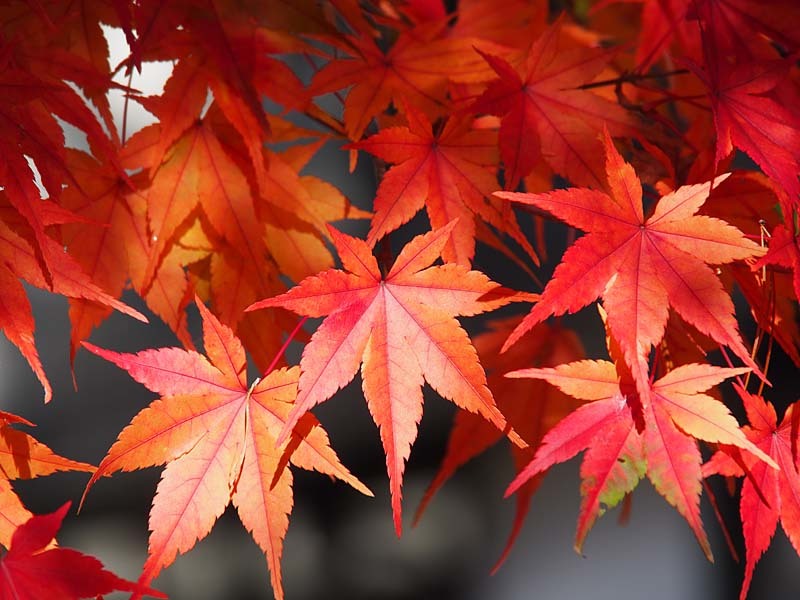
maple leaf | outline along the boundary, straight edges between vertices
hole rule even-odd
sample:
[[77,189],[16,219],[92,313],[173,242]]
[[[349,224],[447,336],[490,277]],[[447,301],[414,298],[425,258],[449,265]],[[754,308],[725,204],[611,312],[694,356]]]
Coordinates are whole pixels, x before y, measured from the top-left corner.
[[121,578],[103,568],[102,563],[94,557],[83,554],[73,549],[52,547],[52,543],[71,504],[67,502],[58,510],[50,514],[33,516],[16,529],[11,540],[9,550],[0,559],[0,598],[11,600],[39,600],[43,598],[57,598],[61,600],[75,600],[88,597],[101,598],[103,594],[119,591],[133,592],[159,598],[167,598],[164,594]]
[[499,135],[500,151],[505,168],[506,189],[514,189],[542,158],[556,171],[576,184],[602,188],[605,181],[602,162],[601,144],[596,138],[605,126],[615,135],[636,135],[635,121],[622,107],[580,86],[591,82],[607,65],[612,55],[607,51],[566,45],[566,39],[559,20],[539,36],[530,48],[521,74],[502,57],[482,54],[500,78],[493,81],[471,107],[472,111],[502,116]]
[[[451,25],[450,34],[460,37],[474,37],[492,41],[510,47],[522,47],[529,45],[527,34],[538,35],[545,28],[548,9],[546,5],[525,0],[505,0],[502,12],[482,0],[462,0],[458,3],[456,11],[457,19]],[[525,31],[525,35],[520,35],[520,31]]]
[[[484,274],[453,263],[430,267],[443,250],[455,224],[416,237],[403,248],[388,274],[383,277],[367,243],[329,228],[345,270],[329,270],[306,279],[283,295],[257,302],[247,310],[280,306],[309,317],[327,316],[304,349],[300,364],[301,370],[297,400],[281,435],[281,440],[307,410],[326,400],[352,380],[361,365],[363,391],[372,417],[380,431],[390,483],[395,530],[401,532],[401,494],[403,471],[422,416],[422,384],[426,380],[438,393],[462,408],[479,414],[501,431],[506,429],[506,422],[486,384],[486,377],[466,332],[459,325],[454,315],[476,315],[517,300],[527,300],[531,296],[508,290],[489,280]],[[509,438],[524,446],[518,435],[511,430]]]
[[791,0],[771,0],[767,3],[753,3],[746,0],[704,0],[697,2],[683,0],[689,7],[689,17],[700,22],[704,43],[713,45],[715,53],[724,61],[742,62],[759,58],[773,58],[777,56],[779,45],[786,54],[796,52],[800,45],[800,35],[793,24],[800,18],[800,7]]
[[[800,118],[796,113],[783,107],[787,99],[780,96],[781,88],[790,88],[794,84],[788,75],[792,63],[782,60],[764,60],[733,64],[723,61],[715,61],[713,55],[706,57],[708,64],[705,71],[690,61],[689,65],[707,87],[717,136],[715,161],[717,165],[736,148],[741,149],[760,166],[764,173],[779,184],[788,196],[791,206],[797,206],[800,201],[800,158]],[[796,84],[790,98],[795,102],[798,96]]]
[[800,300],[800,238],[792,234],[786,226],[781,224],[774,228],[769,239],[769,247],[766,255],[753,265],[753,269],[759,269],[766,265],[774,265],[793,270],[793,283],[795,298]]
[[722,220],[695,214],[705,201],[712,187],[728,175],[717,177],[713,182],[684,186],[662,197],[648,218],[644,218],[641,184],[631,165],[623,160],[606,131],[606,166],[611,194],[578,187],[541,194],[498,192],[498,196],[546,210],[569,224],[588,233],[567,250],[536,305],[509,338],[506,348],[515,342],[523,332],[549,316],[574,312],[601,296],[610,329],[632,371],[645,405],[649,394],[647,358],[652,346],[662,339],[670,307],[702,333],[729,347],[751,368],[757,369],[739,334],[732,301],[716,275],[706,264],[722,264],[763,254],[764,250]]
[[57,82],[68,81],[77,85],[99,114],[106,129],[114,142],[118,142],[116,130],[107,91],[112,88],[126,89],[111,80],[109,69],[109,47],[100,24],[119,27],[119,20],[110,4],[81,0],[74,3],[42,5],[38,2],[7,4],[1,9],[0,22],[7,24],[13,23],[13,34],[10,27],[4,31],[13,41],[14,62],[24,70]]
[[[61,230],[64,246],[91,280],[114,297],[120,297],[129,280],[140,281],[147,261],[148,243],[145,219],[145,208],[129,185],[140,178],[135,176],[128,181],[123,180],[114,166],[107,162],[100,162],[82,151],[67,149],[66,163],[80,185],[70,185],[63,191],[61,201],[63,206],[71,210],[81,221],[62,224]],[[70,357],[73,362],[80,341],[88,338],[93,328],[105,319],[111,311],[111,307],[73,297],[70,301],[71,340]]]
[[796,552],[800,553],[800,477],[792,452],[792,429],[793,411],[798,408],[796,402],[788,407],[779,426],[774,406],[761,397],[736,386],[737,391],[742,399],[750,426],[743,429],[747,438],[777,463],[780,468],[776,470],[748,456],[739,456],[735,448],[717,452],[703,467],[705,477],[715,474],[730,476],[741,476],[745,474],[740,465],[745,464],[750,471],[741,488],[740,509],[746,551],[745,574],[740,594],[740,600],[744,600],[747,596],[755,566],[769,546],[779,520]]
[[[246,141],[256,169],[261,159],[260,148],[264,135],[270,131],[257,85],[259,70],[273,75],[273,88],[284,88],[285,93],[279,95],[284,99],[301,89],[300,83],[287,66],[266,55],[277,50],[258,24],[267,8],[265,3],[257,10],[243,11],[224,3],[205,2],[176,2],[165,5],[154,3],[135,4],[133,18],[138,24],[137,38],[130,57],[124,64],[131,67],[143,58],[149,60],[174,60],[177,54],[180,58],[179,67],[183,74],[177,77],[182,82],[171,89],[178,94],[167,94],[170,113],[184,123],[187,116],[177,115],[184,100],[191,100],[187,108],[199,110],[195,103],[199,100],[201,107],[206,95],[206,90],[210,88],[231,123]],[[180,96],[180,89],[188,80],[197,84],[188,87],[193,93],[185,98]],[[169,128],[169,119],[162,119]],[[199,114],[189,109],[191,116]]]
[[[781,224],[782,219],[778,207],[779,200],[772,183],[764,174],[753,171],[736,171],[718,187],[714,188],[708,200],[701,209],[701,213],[720,218],[737,227],[751,239],[762,239],[761,245],[768,244],[769,249],[766,255],[753,264],[731,264],[722,268],[722,279],[726,289],[731,289],[734,281],[749,304],[751,315],[760,328],[775,340],[796,365],[800,366],[800,354],[796,345],[800,340],[800,330],[796,321],[796,293],[792,293],[792,273],[782,268],[765,270],[764,265],[773,264],[792,269],[792,253],[791,238]],[[773,231],[773,237],[768,236],[767,231]],[[800,292],[800,278],[796,290]]]
[[[274,291],[277,278],[273,264],[269,260],[264,238],[263,223],[256,213],[254,193],[246,175],[222,145],[210,116],[192,123],[169,148],[162,163],[154,165],[150,186],[137,194],[147,210],[147,231],[140,245],[147,254],[145,268],[133,278],[134,288],[146,298],[150,307],[174,329],[185,344],[189,336],[186,332],[184,309],[192,295],[183,271],[187,256],[175,247],[200,212],[206,217],[210,227],[217,236],[211,249],[221,254],[227,246],[241,256],[241,264],[250,266],[246,272],[251,286],[258,291],[267,290]],[[132,137],[126,148],[131,153],[126,164],[151,164],[159,150],[160,127],[154,126],[142,130]],[[230,324],[235,325],[244,307],[258,297],[257,292],[230,312]]]
[[[233,88],[238,87],[250,88],[260,80],[270,81],[261,85],[268,94],[277,85],[285,91],[277,99],[288,108],[298,108],[297,99],[305,96],[302,85],[285,64],[266,57],[267,48],[260,44],[258,35],[245,36],[241,31],[233,42],[239,57],[236,63],[247,71],[256,70],[246,75],[232,68],[210,70],[207,56],[185,56],[176,64],[161,96],[137,98],[143,106],[159,118],[160,135],[151,160],[151,169],[159,168],[169,149],[199,118],[205,118],[204,109],[210,92],[213,97],[215,106],[228,126],[232,127],[243,144],[241,156],[248,158],[258,184],[262,187],[266,172],[263,145],[270,130],[270,125],[258,101],[249,107],[250,95],[257,98],[256,89],[251,90],[246,97]],[[208,47],[225,46],[224,40],[216,40]],[[218,27],[211,26],[212,38],[221,34]],[[257,57],[263,57],[257,65],[244,65]],[[234,73],[235,85],[230,80],[227,73]],[[223,52],[222,56],[229,62],[232,58]]]
[[[488,373],[487,382],[503,414],[528,445],[527,448],[510,447],[514,463],[520,470],[531,461],[543,435],[579,405],[576,400],[544,382],[527,379],[504,377],[505,373],[533,363],[547,366],[559,364],[581,358],[585,354],[574,331],[541,324],[527,333],[522,344],[518,344],[508,352],[500,355],[499,350],[519,318],[491,322],[488,330],[475,337],[474,343],[481,361]],[[414,517],[415,526],[439,489],[460,467],[498,442],[504,436],[496,428],[476,414],[460,409],[456,414],[450,433],[446,452],[438,472],[428,487]],[[521,531],[532,498],[543,478],[537,477],[528,481],[515,495],[516,507],[512,527],[504,549],[492,570],[496,572],[509,554],[518,535]]]
[[[793,0],[772,0],[763,3],[746,0],[640,0],[643,6],[636,53],[637,72],[645,72],[660,59],[677,37],[684,54],[690,56],[698,49],[700,35],[726,60],[741,62],[758,58],[771,58],[777,55],[775,44],[779,44],[789,53],[795,50],[800,42],[795,23],[798,17],[798,6]],[[601,2],[607,6],[613,2]]]
[[64,161],[65,137],[57,118],[77,128],[86,135],[87,141],[95,154],[106,156],[125,177],[116,155],[115,149],[91,111],[79,94],[58,77],[37,77],[27,70],[16,65],[9,55],[13,46],[6,44],[0,72],[0,161],[0,184],[8,200],[26,221],[35,240],[32,247],[49,287],[52,283],[52,270],[63,265],[63,248],[47,235],[42,210],[41,193],[34,181],[36,171],[46,193],[57,199],[60,195],[63,182],[72,180]]
[[[257,264],[265,262],[266,250],[255,211],[251,189],[244,174],[223,149],[210,123],[206,119],[195,122],[171,147],[166,159],[158,168],[147,192],[148,217],[153,243],[142,286],[145,291],[149,289],[159,265],[182,224],[199,205],[217,226],[225,228],[222,236],[246,257]],[[150,134],[142,131],[140,137]],[[224,211],[225,217],[219,218]]]
[[67,459],[56,454],[49,448],[28,434],[11,426],[15,424],[34,426],[31,422],[10,413],[0,411],[0,544],[9,547],[15,529],[26,521],[31,515],[11,487],[10,481],[20,479],[28,479],[51,474],[58,471],[81,471],[88,472],[94,469],[92,465]]
[[447,111],[446,86],[448,79],[463,74],[468,74],[480,68],[481,59],[472,47],[477,41],[471,38],[429,39],[441,26],[422,28],[401,32],[392,46],[385,52],[367,35],[345,36],[338,44],[351,58],[338,58],[329,62],[315,74],[308,91],[313,96],[336,91],[351,85],[344,102],[344,119],[347,136],[354,141],[359,140],[372,119],[388,107],[393,100],[398,106],[400,97],[409,104],[413,104],[430,116],[439,116]]
[[136,380],[162,396],[138,414],[120,434],[90,480],[86,491],[102,476],[120,470],[127,471],[166,463],[151,509],[149,551],[139,583],[147,584],[180,553],[188,551],[205,536],[230,502],[234,504],[244,525],[265,553],[276,598],[283,598],[280,562],[292,504],[292,476],[287,463],[335,476],[368,496],[372,493],[340,463],[318,421],[311,414],[292,420],[290,440],[279,447],[275,438],[287,423],[296,391],[298,368],[275,370],[248,386],[246,379],[246,358],[243,346],[228,327],[224,325],[196,298],[203,322],[203,341],[208,358],[196,352],[175,348],[145,350],[135,354],[117,353],[84,343],[87,349],[126,370]]
[[645,429],[640,433],[636,428],[628,396],[637,393],[631,375],[626,366],[606,361],[585,360],[547,368],[524,369],[508,373],[506,377],[528,377],[547,381],[569,395],[588,402],[561,421],[546,434],[534,458],[518,475],[506,491],[508,496],[534,476],[586,450],[581,467],[581,504],[575,543],[576,551],[580,553],[585,538],[596,519],[634,489],[646,473],[656,489],[688,522],[707,557],[712,560],[711,550],[700,518],[699,504],[702,478],[700,451],[696,440],[727,444],[746,449],[773,468],[777,468],[775,462],[745,436],[725,405],[703,392],[730,377],[746,372],[746,368],[724,368],[700,364],[681,365],[650,384],[652,401],[644,407]]
[[[253,168],[246,145],[214,102],[201,120],[195,120],[167,150],[164,160],[157,164],[163,132],[160,126],[147,127],[134,135],[126,146],[126,166],[144,166],[152,171],[151,185],[139,194],[147,207],[149,232],[144,241],[148,259],[144,274],[134,278],[134,288],[148,300],[148,305],[172,327],[187,346],[184,309],[191,296],[189,281],[182,271],[185,265],[209,258],[211,291],[215,312],[225,323],[236,329],[260,364],[262,355],[272,356],[279,344],[252,344],[241,323],[244,308],[260,298],[282,292],[286,288],[279,276],[285,275],[296,281],[333,265],[333,258],[325,245],[327,221],[348,218],[362,218],[370,214],[354,208],[339,190],[316,177],[298,174],[314,151],[300,158],[295,153],[290,164],[281,154],[264,150],[260,176]],[[192,251],[185,252],[184,236],[193,236]]]
[[[63,246],[47,235],[37,240],[25,222],[19,218],[15,221],[5,202],[5,197],[0,196],[0,288],[0,326],[9,340],[19,348],[44,388],[44,399],[46,403],[52,398],[52,390],[38,355],[34,341],[34,320],[26,293],[20,281],[22,279],[37,287],[72,298],[80,298],[112,308],[144,322],[148,321],[142,314],[100,289],[82,269],[78,262],[65,252]],[[44,269],[36,250],[38,241],[43,243],[48,257],[47,265],[49,272]]]
[[497,161],[496,132],[472,129],[472,117],[450,117],[435,134],[430,122],[422,112],[404,101],[402,105],[409,127],[394,127],[386,129],[349,147],[365,150],[397,166],[391,168],[381,180],[374,203],[375,214],[366,240],[370,245],[410,220],[424,204],[433,229],[438,229],[459,218],[443,251],[443,260],[469,265],[474,256],[476,229],[473,215],[480,217],[500,230],[506,232],[525,249],[536,262],[536,255],[511,212],[506,215],[489,197],[498,187],[495,171]]

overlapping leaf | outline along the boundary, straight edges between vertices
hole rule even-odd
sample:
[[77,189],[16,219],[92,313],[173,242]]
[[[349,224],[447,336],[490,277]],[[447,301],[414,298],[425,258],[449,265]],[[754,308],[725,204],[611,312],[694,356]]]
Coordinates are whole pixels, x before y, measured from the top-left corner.
[[605,126],[615,135],[636,135],[635,120],[620,106],[581,86],[592,81],[608,64],[611,56],[608,52],[568,44],[559,22],[548,28],[531,46],[524,65],[519,71],[502,58],[485,54],[485,58],[500,77],[488,86],[471,108],[475,112],[502,116],[499,138],[500,150],[505,169],[506,189],[515,189],[521,179],[530,172],[539,160],[545,160],[555,172],[566,177],[575,184],[601,188],[605,182],[600,141],[596,138]]
[[396,165],[388,171],[380,183],[374,203],[375,213],[367,240],[371,244],[410,220],[424,204],[433,229],[439,229],[458,219],[442,254],[444,260],[469,266],[474,256],[476,231],[475,218],[481,218],[512,237],[536,260],[536,254],[522,233],[512,212],[502,210],[489,195],[498,188],[496,175],[497,155],[497,137],[494,131],[472,129],[472,118],[450,117],[436,134],[424,113],[409,104],[403,103],[409,127],[388,128],[352,146],[366,151]]
[[[128,371],[131,376],[151,390],[163,395],[134,418],[129,426],[124,429],[92,477],[86,491],[102,476],[122,469],[127,471],[167,463],[151,507],[149,553],[139,582],[146,585],[175,560],[177,554],[186,552],[207,534],[229,503],[233,502],[242,521],[266,555],[275,597],[283,598],[280,562],[292,504],[292,478],[288,463],[339,478],[365,494],[372,494],[342,465],[329,445],[327,435],[312,414],[289,419],[297,388],[298,368],[277,370],[247,385],[245,350],[229,328],[221,323],[197,300],[203,320],[203,339],[208,358],[196,352],[175,348],[142,351],[137,354],[121,354],[86,344],[88,349]],[[276,445],[277,435],[288,426],[288,443]]]
[[776,462],[780,468],[776,470],[746,455],[736,463],[729,454],[717,452],[703,468],[704,476],[716,474],[744,476],[740,466],[742,459],[750,472],[742,484],[740,504],[742,527],[746,550],[745,575],[740,594],[740,600],[744,600],[747,596],[756,564],[769,546],[779,520],[796,552],[800,553],[800,476],[792,452],[792,415],[798,403],[789,406],[779,426],[774,406],[759,396],[737,387],[751,425],[744,430],[748,439]]
[[769,469],[776,468],[775,462],[745,436],[725,405],[703,392],[730,377],[743,373],[748,369],[730,369],[698,364],[681,365],[650,384],[651,402],[644,406],[644,432],[638,431],[632,414],[629,397],[638,393],[627,366],[605,361],[580,361],[549,368],[524,369],[509,373],[508,377],[530,377],[547,381],[566,393],[587,402],[564,419],[546,434],[534,458],[519,474],[506,492],[510,495],[532,477],[585,451],[581,467],[582,499],[575,544],[578,553],[595,519],[634,489],[645,473],[659,492],[688,522],[707,557],[711,560],[711,550],[701,522],[699,507],[702,475],[700,451],[696,440],[727,444],[745,449],[767,463]]
[[100,598],[105,594],[117,591],[132,592],[158,598],[167,598],[164,594],[141,585],[125,580],[106,570],[99,560],[72,549],[52,547],[55,537],[70,506],[69,501],[55,512],[45,515],[33,516],[17,527],[12,536],[7,553],[0,557],[0,597],[4,600],[39,600],[45,598],[57,598],[61,600],[76,600],[89,597]]
[[[0,307],[0,326],[9,340],[19,348],[44,387],[45,403],[52,398],[52,390],[40,361],[34,342],[34,321],[26,293],[20,281],[22,279],[37,287],[73,298],[79,298],[112,308],[143,321],[147,320],[142,314],[103,291],[82,269],[78,262],[65,252],[56,240],[46,234],[37,240],[26,223],[8,209],[3,197],[0,197],[0,210],[4,216],[0,220]],[[44,244],[48,258],[46,271],[36,251],[38,242]],[[35,209],[41,213],[43,205]]]
[[792,64],[784,60],[762,61],[732,64],[723,61],[710,63],[707,71],[695,70],[708,89],[717,137],[716,144],[716,164],[730,154],[735,147],[747,153],[765,173],[782,187],[789,200],[789,206],[797,207],[800,200],[800,158],[800,116],[790,109],[785,108],[786,102],[793,102],[800,98],[800,87],[787,75]]
[[631,165],[624,161],[606,132],[606,167],[611,194],[589,189],[571,188],[543,194],[497,193],[500,197],[536,206],[588,233],[567,250],[538,302],[509,339],[508,346],[530,327],[550,316],[576,311],[601,296],[611,332],[618,341],[645,403],[649,394],[647,358],[652,347],[663,337],[670,307],[701,332],[732,349],[740,359],[753,368],[757,368],[739,334],[731,299],[708,264],[722,264],[763,254],[764,250],[743,236],[739,230],[718,219],[696,215],[714,184],[722,180],[724,175],[712,182],[682,187],[660,199],[651,216],[644,217],[641,184]]
[[[62,204],[82,220],[64,224],[61,229],[63,242],[69,253],[92,280],[114,297],[119,297],[130,280],[140,282],[146,266],[150,240],[147,235],[145,208],[136,195],[132,194],[131,183],[123,180],[116,169],[109,162],[101,162],[81,151],[70,149],[65,158],[71,173],[82,184],[69,186],[62,193]],[[71,356],[73,360],[80,341],[88,338],[93,328],[107,317],[112,308],[79,298],[70,299],[71,341]]]
[[765,265],[773,265],[792,270],[793,274],[792,278],[794,290],[795,298],[800,301],[800,237],[791,233],[785,225],[778,225],[772,232],[769,242],[769,248],[767,254],[754,265],[754,268],[759,268]]
[[[454,316],[479,314],[527,296],[499,286],[483,274],[454,263],[430,266],[440,255],[455,224],[418,236],[405,246],[384,278],[366,242],[330,229],[345,270],[329,270],[306,279],[281,296],[256,302],[251,308],[283,307],[310,317],[327,316],[303,351],[297,401],[284,428],[282,439],[307,410],[326,400],[352,380],[361,364],[363,390],[370,411],[381,435],[389,474],[395,530],[401,533],[401,491],[404,468],[422,416],[422,384],[426,380],[438,393],[464,409],[479,414],[501,431],[507,428],[506,420],[495,404],[473,346]],[[510,432],[512,440],[524,445],[516,433]]]
[[31,515],[11,487],[10,481],[21,479],[28,479],[51,474],[58,471],[79,471],[88,472],[93,470],[92,465],[67,459],[56,454],[49,448],[28,434],[11,426],[15,424],[34,426],[30,422],[16,415],[0,411],[0,544],[9,547],[16,528],[24,523]]
[[400,99],[413,104],[431,117],[447,113],[446,85],[449,78],[470,73],[480,68],[481,59],[472,47],[478,42],[471,38],[435,38],[434,34],[441,26],[410,32],[401,32],[389,50],[384,52],[371,37],[363,35],[346,37],[340,44],[349,57],[329,61],[314,77],[309,91],[312,96],[338,91],[352,85],[344,101],[344,120],[347,136],[355,142],[360,139],[372,119],[386,109],[393,100],[398,105]]
[[800,38],[793,24],[799,17],[797,4],[791,0],[772,0],[768,2],[752,2],[744,0],[643,0],[641,25],[636,47],[636,57],[637,69],[644,72],[662,57],[675,40],[682,46],[675,54],[693,57],[699,48],[701,35],[707,38],[707,43],[713,45],[722,58],[739,62],[760,58],[768,58],[777,56],[776,46],[780,46],[789,53],[798,48]]
[[[207,262],[195,275],[202,271],[202,286],[209,286],[215,313],[245,341],[259,364],[265,367],[280,344],[281,323],[271,322],[274,341],[247,331],[259,326],[254,318],[242,315],[245,308],[259,298],[285,291],[281,275],[297,280],[333,265],[333,258],[325,245],[326,221],[370,215],[353,207],[337,188],[315,177],[298,173],[319,145],[314,145],[299,160],[297,151],[288,158],[259,148],[259,162],[253,159],[252,150],[214,100],[202,119],[181,120],[168,132],[160,124],[145,128],[132,137],[125,149],[126,165],[146,168],[152,176],[148,186],[136,195],[147,211],[147,234],[143,250],[148,256],[143,274],[134,278],[134,287],[145,296],[151,308],[177,332],[181,340],[188,345],[184,309],[191,296],[190,281],[184,274],[184,267],[192,263]],[[205,101],[205,86],[179,82],[172,78],[163,97],[148,100],[159,110],[175,110],[176,92],[170,88],[171,83],[190,95],[182,105],[189,111],[200,111],[203,103],[195,97],[201,91]],[[281,134],[303,135],[303,130]],[[186,236],[193,238],[187,247]],[[197,251],[184,252],[190,246]],[[183,77],[181,70],[174,77]]]
[[[767,254],[752,265],[733,263],[722,268],[722,279],[726,289],[732,289],[733,281],[749,303],[752,316],[760,328],[770,336],[792,360],[796,365],[800,366],[800,331],[796,317],[796,299],[800,284],[792,294],[792,242],[787,229],[783,228],[778,199],[773,183],[763,174],[751,171],[739,171],[734,173],[719,186],[715,188],[701,210],[701,214],[720,218],[737,227],[747,236],[769,247]],[[779,268],[764,269],[767,264],[773,264]],[[768,231],[774,232],[770,238]]]

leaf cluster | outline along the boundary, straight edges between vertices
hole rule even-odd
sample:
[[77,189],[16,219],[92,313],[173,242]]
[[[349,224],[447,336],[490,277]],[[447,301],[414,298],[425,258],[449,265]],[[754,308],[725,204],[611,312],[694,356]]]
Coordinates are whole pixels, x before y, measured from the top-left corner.
[[[159,397],[134,417],[97,467],[64,459],[12,425],[31,423],[0,412],[0,544],[10,548],[3,558],[2,592],[22,585],[29,596],[43,593],[23,575],[49,561],[83,572],[97,586],[69,587],[54,575],[45,590],[76,598],[122,589],[146,595],[158,573],[205,536],[230,502],[265,555],[275,596],[284,597],[280,561],[293,501],[291,465],[328,474],[371,496],[371,492],[340,462],[311,409],[331,399],[360,372],[362,391],[385,452],[394,528],[402,533],[402,479],[423,412],[423,383],[458,407],[443,463],[416,516],[462,464],[507,437],[518,473],[506,492],[517,496],[517,513],[504,558],[521,528],[534,492],[549,468],[582,452],[578,551],[597,517],[630,495],[645,475],[687,522],[709,560],[712,554],[698,510],[705,476],[739,478],[746,565],[742,599],[779,520],[799,554],[798,411],[789,406],[779,426],[770,385],[772,355],[781,352],[800,369],[797,303],[800,296],[800,6],[792,0],[658,0],[575,3],[558,13],[545,0],[508,0],[501,11],[481,0],[296,1],[156,0],[9,1],[0,6],[0,324],[41,382],[46,403],[56,396],[37,353],[32,312],[23,282],[69,298],[72,362],[82,346],[120,367]],[[149,555],[138,583],[125,582],[73,551],[48,549],[66,509],[33,519],[8,482],[64,470],[93,471],[88,488],[106,474],[165,464],[151,507]],[[91,333],[115,310],[140,320],[161,318],[184,346],[121,353],[89,344]],[[377,175],[375,199],[352,199],[309,167],[324,146],[348,154],[351,170],[365,160]],[[606,329],[608,356],[587,358],[565,316],[596,303]],[[520,302],[534,303],[525,317],[484,322],[485,332],[471,336],[459,320]],[[162,92],[148,96],[132,87],[133,76],[158,60],[172,66]],[[128,51],[120,63],[109,65],[108,30],[122,31]],[[734,293],[744,298],[755,333],[747,338],[734,311]],[[186,319],[195,305],[202,318],[204,354],[196,347]],[[151,124],[132,132],[126,117],[134,104],[153,117]],[[292,340],[304,344],[299,365],[288,365],[283,353]],[[146,315],[119,300],[128,288],[144,300]],[[564,234],[566,224],[567,251],[552,257],[552,236]],[[253,382],[246,378],[247,355],[263,375]],[[350,235],[351,219],[366,221],[365,236]],[[733,415],[741,401],[751,424],[741,427]],[[64,135],[71,128],[86,137],[81,150]],[[514,274],[534,291],[510,290]],[[125,98],[121,117],[114,114],[114,95]],[[486,248],[501,259],[483,266]]]

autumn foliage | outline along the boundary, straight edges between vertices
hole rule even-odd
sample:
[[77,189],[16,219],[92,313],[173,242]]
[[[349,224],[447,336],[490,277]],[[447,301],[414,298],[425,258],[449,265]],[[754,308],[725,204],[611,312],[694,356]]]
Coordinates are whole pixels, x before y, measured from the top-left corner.
[[[21,430],[25,418],[0,412],[0,557],[0,598],[88,597],[120,590],[159,596],[150,586],[161,571],[203,538],[230,503],[265,555],[274,595],[282,599],[281,555],[293,505],[292,466],[327,474],[370,496],[372,492],[340,462],[323,427],[310,411],[358,377],[385,454],[394,529],[401,534],[403,476],[423,414],[423,384],[458,407],[446,453],[416,518],[458,467],[505,437],[519,473],[505,492],[516,496],[516,515],[505,558],[522,526],[532,497],[547,470],[582,453],[577,551],[598,517],[630,495],[644,477],[685,519],[709,560],[713,556],[699,509],[705,478],[718,474],[740,482],[746,597],[755,566],[780,524],[800,554],[799,410],[772,404],[781,391],[771,383],[800,377],[800,220],[800,4],[792,0],[655,0],[552,3],[543,0],[227,1],[8,0],[0,8],[0,325],[42,384],[45,402],[59,402],[37,353],[31,308],[22,282],[69,298],[72,362],[87,350],[114,363],[158,397],[134,417],[97,467],[63,458]],[[85,492],[104,475],[165,464],[150,513],[148,558],[135,585],[104,571],[96,560],[51,543],[68,507],[46,516],[31,516],[10,482],[68,469],[92,473]],[[184,346],[123,353],[87,341],[112,311],[167,323]],[[307,167],[324,145],[347,154],[352,170],[364,160],[377,176],[375,199],[352,199]],[[591,310],[605,327],[608,355],[586,357],[565,314]],[[130,86],[128,76],[155,61],[171,62],[172,72],[159,95],[145,95]],[[135,132],[111,112],[112,92],[152,114],[153,123]],[[123,30],[130,52],[120,64],[110,65],[106,29]],[[795,372],[777,377],[770,367],[776,354],[788,356]],[[130,288],[145,302],[146,316],[119,299]],[[187,315],[200,312],[203,349],[190,332]],[[459,320],[506,307],[501,316],[472,322],[469,334]],[[289,365],[284,352],[289,344],[303,344],[299,365]],[[64,135],[67,127],[86,138],[81,150]],[[569,240],[562,257],[551,250],[555,237]],[[263,376],[247,380],[248,355]]]

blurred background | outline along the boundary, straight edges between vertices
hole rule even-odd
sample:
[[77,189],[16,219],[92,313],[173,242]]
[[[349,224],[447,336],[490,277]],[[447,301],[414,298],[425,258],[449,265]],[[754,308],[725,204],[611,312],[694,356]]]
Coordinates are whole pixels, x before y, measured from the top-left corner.
[[[628,524],[618,525],[619,509],[602,516],[589,536],[581,557],[572,548],[580,498],[577,459],[552,469],[533,500],[527,522],[510,557],[496,575],[488,574],[504,547],[513,516],[514,502],[501,497],[514,474],[505,441],[468,465],[443,487],[416,528],[411,527],[412,516],[444,453],[455,406],[426,388],[425,414],[406,471],[404,490],[404,536],[398,540],[393,531],[385,465],[378,433],[362,400],[359,378],[316,411],[343,463],[375,492],[373,500],[321,475],[295,469],[295,501],[282,562],[286,597],[291,600],[331,598],[403,600],[435,598],[472,600],[573,599],[721,600],[738,597],[743,568],[733,560],[707,498],[703,496],[703,516],[717,563],[707,563],[687,524],[644,480],[635,491]],[[40,385],[17,350],[3,338],[0,342],[0,384],[5,408],[38,424],[33,434],[56,452],[76,460],[98,464],[122,428],[155,397],[118,368],[82,350],[75,365],[76,391],[68,363],[69,325],[66,300],[29,287],[37,328],[37,347],[56,394],[48,406],[43,405]],[[148,513],[161,468],[106,477],[94,486],[79,516],[74,513],[89,475],[66,473],[13,484],[25,503],[34,513],[50,512],[69,499],[74,504],[59,538],[61,544],[95,555],[120,576],[136,580],[146,556]],[[177,600],[272,599],[265,559],[234,513],[228,510],[205,539],[161,574],[153,585]],[[779,527],[775,541],[757,567],[749,599],[800,597],[797,557]],[[172,333],[151,314],[148,326],[115,313],[90,339],[95,345],[120,351],[180,345]],[[359,206],[368,207],[376,186],[369,168],[347,175],[346,154],[328,146],[308,168],[335,183]],[[739,554],[743,553],[736,498],[717,477],[710,482]],[[605,357],[597,315],[588,309],[568,323],[582,334],[590,358]],[[170,65],[151,65],[131,85],[144,93],[159,94]],[[146,113],[129,104],[128,133],[148,123]],[[126,52],[120,32],[110,31],[114,65]],[[196,310],[191,314],[191,330],[200,347],[199,322]],[[491,272],[492,256],[479,254],[476,265]],[[145,313],[147,308],[134,294],[123,299]],[[481,327],[475,319],[462,321],[471,332]],[[780,356],[769,372],[781,376]],[[300,348],[292,347],[289,362],[297,362]]]

